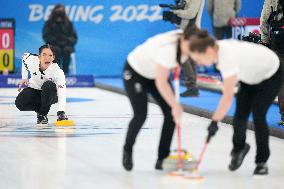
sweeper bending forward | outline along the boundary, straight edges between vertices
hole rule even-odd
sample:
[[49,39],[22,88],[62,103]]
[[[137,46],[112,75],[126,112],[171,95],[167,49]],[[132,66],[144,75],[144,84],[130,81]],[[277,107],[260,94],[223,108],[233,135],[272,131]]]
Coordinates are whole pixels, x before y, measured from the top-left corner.
[[281,75],[280,62],[278,57],[273,51],[266,47],[258,44],[233,40],[225,40],[215,41],[212,37],[208,35],[208,32],[203,30],[190,37],[190,50],[191,58],[199,64],[208,66],[214,63],[221,73],[223,80],[223,94],[218,106],[212,118],[212,121],[209,127],[209,135],[214,135],[217,127],[217,122],[222,120],[231,106],[234,96],[234,90],[238,80],[240,84],[236,100],[236,110],[234,115],[233,124],[234,131],[233,138],[233,148],[231,152],[232,159],[229,165],[229,170],[234,171],[240,167],[244,158],[251,147],[246,142],[246,125],[250,113],[252,113],[255,127],[255,135],[257,148],[255,160],[256,166],[254,171],[254,175],[268,175],[268,168],[266,164],[270,154],[269,145],[269,132],[266,120],[266,115],[269,107],[273,102],[280,89],[281,83]]
[[178,30],[163,33],[150,38],[133,50],[128,56],[125,64],[123,76],[125,88],[133,109],[134,115],[129,124],[124,146],[123,149],[123,165],[126,170],[130,171],[133,167],[132,153],[134,144],[137,136],[147,116],[147,106],[148,100],[147,95],[150,93],[158,103],[164,115],[164,121],[160,141],[157,160],[155,168],[160,170],[162,168],[163,160],[169,155],[171,142],[175,127],[175,122],[178,122],[183,111],[181,106],[175,99],[173,91],[169,82],[170,71],[180,66],[180,63],[185,62],[189,57],[189,43],[188,38],[197,28],[193,26],[186,29],[184,31]]

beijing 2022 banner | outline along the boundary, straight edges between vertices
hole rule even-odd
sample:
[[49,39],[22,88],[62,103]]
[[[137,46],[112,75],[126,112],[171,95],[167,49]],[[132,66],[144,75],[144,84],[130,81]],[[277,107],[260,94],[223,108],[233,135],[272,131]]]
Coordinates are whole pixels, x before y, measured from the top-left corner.
[[[59,2],[64,4],[68,16],[73,23],[78,35],[78,44],[75,46],[76,54],[77,74],[93,74],[99,76],[116,76],[120,75],[127,54],[137,45],[145,40],[145,39],[158,33],[167,31],[175,28],[175,25],[162,21],[162,9],[157,5],[160,3],[166,3],[173,4],[175,0],[98,0],[72,1],[64,0]],[[27,1],[9,0],[0,0],[1,5],[0,10],[0,18],[15,18],[15,62],[16,72],[20,72],[21,68],[20,58],[23,53],[27,51],[34,53],[38,53],[38,47],[43,44],[42,35],[42,30],[44,23],[48,18],[53,8],[59,1],[49,1],[31,0]]]

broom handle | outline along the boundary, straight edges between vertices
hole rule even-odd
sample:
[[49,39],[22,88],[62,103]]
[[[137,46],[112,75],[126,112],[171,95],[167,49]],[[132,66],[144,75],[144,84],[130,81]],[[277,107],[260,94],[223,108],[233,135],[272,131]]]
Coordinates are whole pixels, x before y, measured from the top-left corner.
[[181,143],[181,128],[179,124],[176,124],[177,132],[178,148],[178,169],[181,170],[182,170],[183,166],[182,158]]
[[180,90],[179,91],[180,86],[179,88],[180,82],[179,78],[180,76],[180,68],[178,67],[179,68],[175,68],[174,71],[174,90],[176,101],[179,102],[179,97],[180,95],[179,96]]
[[202,150],[197,163],[195,164],[194,169],[195,170],[197,170],[201,162],[202,161],[206,150],[209,142],[208,138],[204,143],[202,149]]
[[[177,135],[178,151],[178,169],[181,170],[182,170],[183,165],[182,161],[181,146],[181,129],[180,124],[176,123],[175,128],[176,126],[177,131]],[[176,101],[179,102],[179,95],[180,93],[179,89],[180,81],[179,79],[180,75],[180,68],[178,67],[174,69],[174,90]]]

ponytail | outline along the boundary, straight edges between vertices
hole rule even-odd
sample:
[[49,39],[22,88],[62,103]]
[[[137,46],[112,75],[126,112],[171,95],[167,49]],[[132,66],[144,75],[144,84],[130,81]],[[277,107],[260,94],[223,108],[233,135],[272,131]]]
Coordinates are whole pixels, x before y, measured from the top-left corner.
[[190,42],[190,51],[195,52],[204,53],[208,47],[212,47],[215,46],[216,43],[214,38],[209,35],[207,30],[199,30],[193,35],[189,38]]
[[184,30],[183,34],[183,38],[186,40],[189,40],[191,36],[195,35],[196,34],[201,31],[195,24],[189,24]]

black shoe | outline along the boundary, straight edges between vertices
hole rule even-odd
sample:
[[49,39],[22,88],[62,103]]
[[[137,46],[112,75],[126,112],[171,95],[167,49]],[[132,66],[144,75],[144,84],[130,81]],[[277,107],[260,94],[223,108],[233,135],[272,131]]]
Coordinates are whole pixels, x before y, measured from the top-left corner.
[[195,97],[199,96],[199,90],[195,88],[193,89],[188,89],[184,92],[179,95],[182,97]]
[[123,161],[122,159],[123,166],[127,171],[131,171],[133,167],[132,152],[128,152],[124,150],[123,151]]
[[156,170],[163,170],[163,160],[157,160],[155,167]]
[[231,155],[232,157],[232,159],[229,166],[229,170],[234,171],[240,167],[244,159],[250,148],[249,144],[245,144],[245,146],[241,151],[237,152],[232,151]]
[[48,124],[48,120],[47,115],[42,115],[44,114],[37,113],[37,125],[47,125]]
[[266,164],[267,163],[258,163],[254,171],[253,175],[256,176],[264,176],[268,175],[268,168]]

